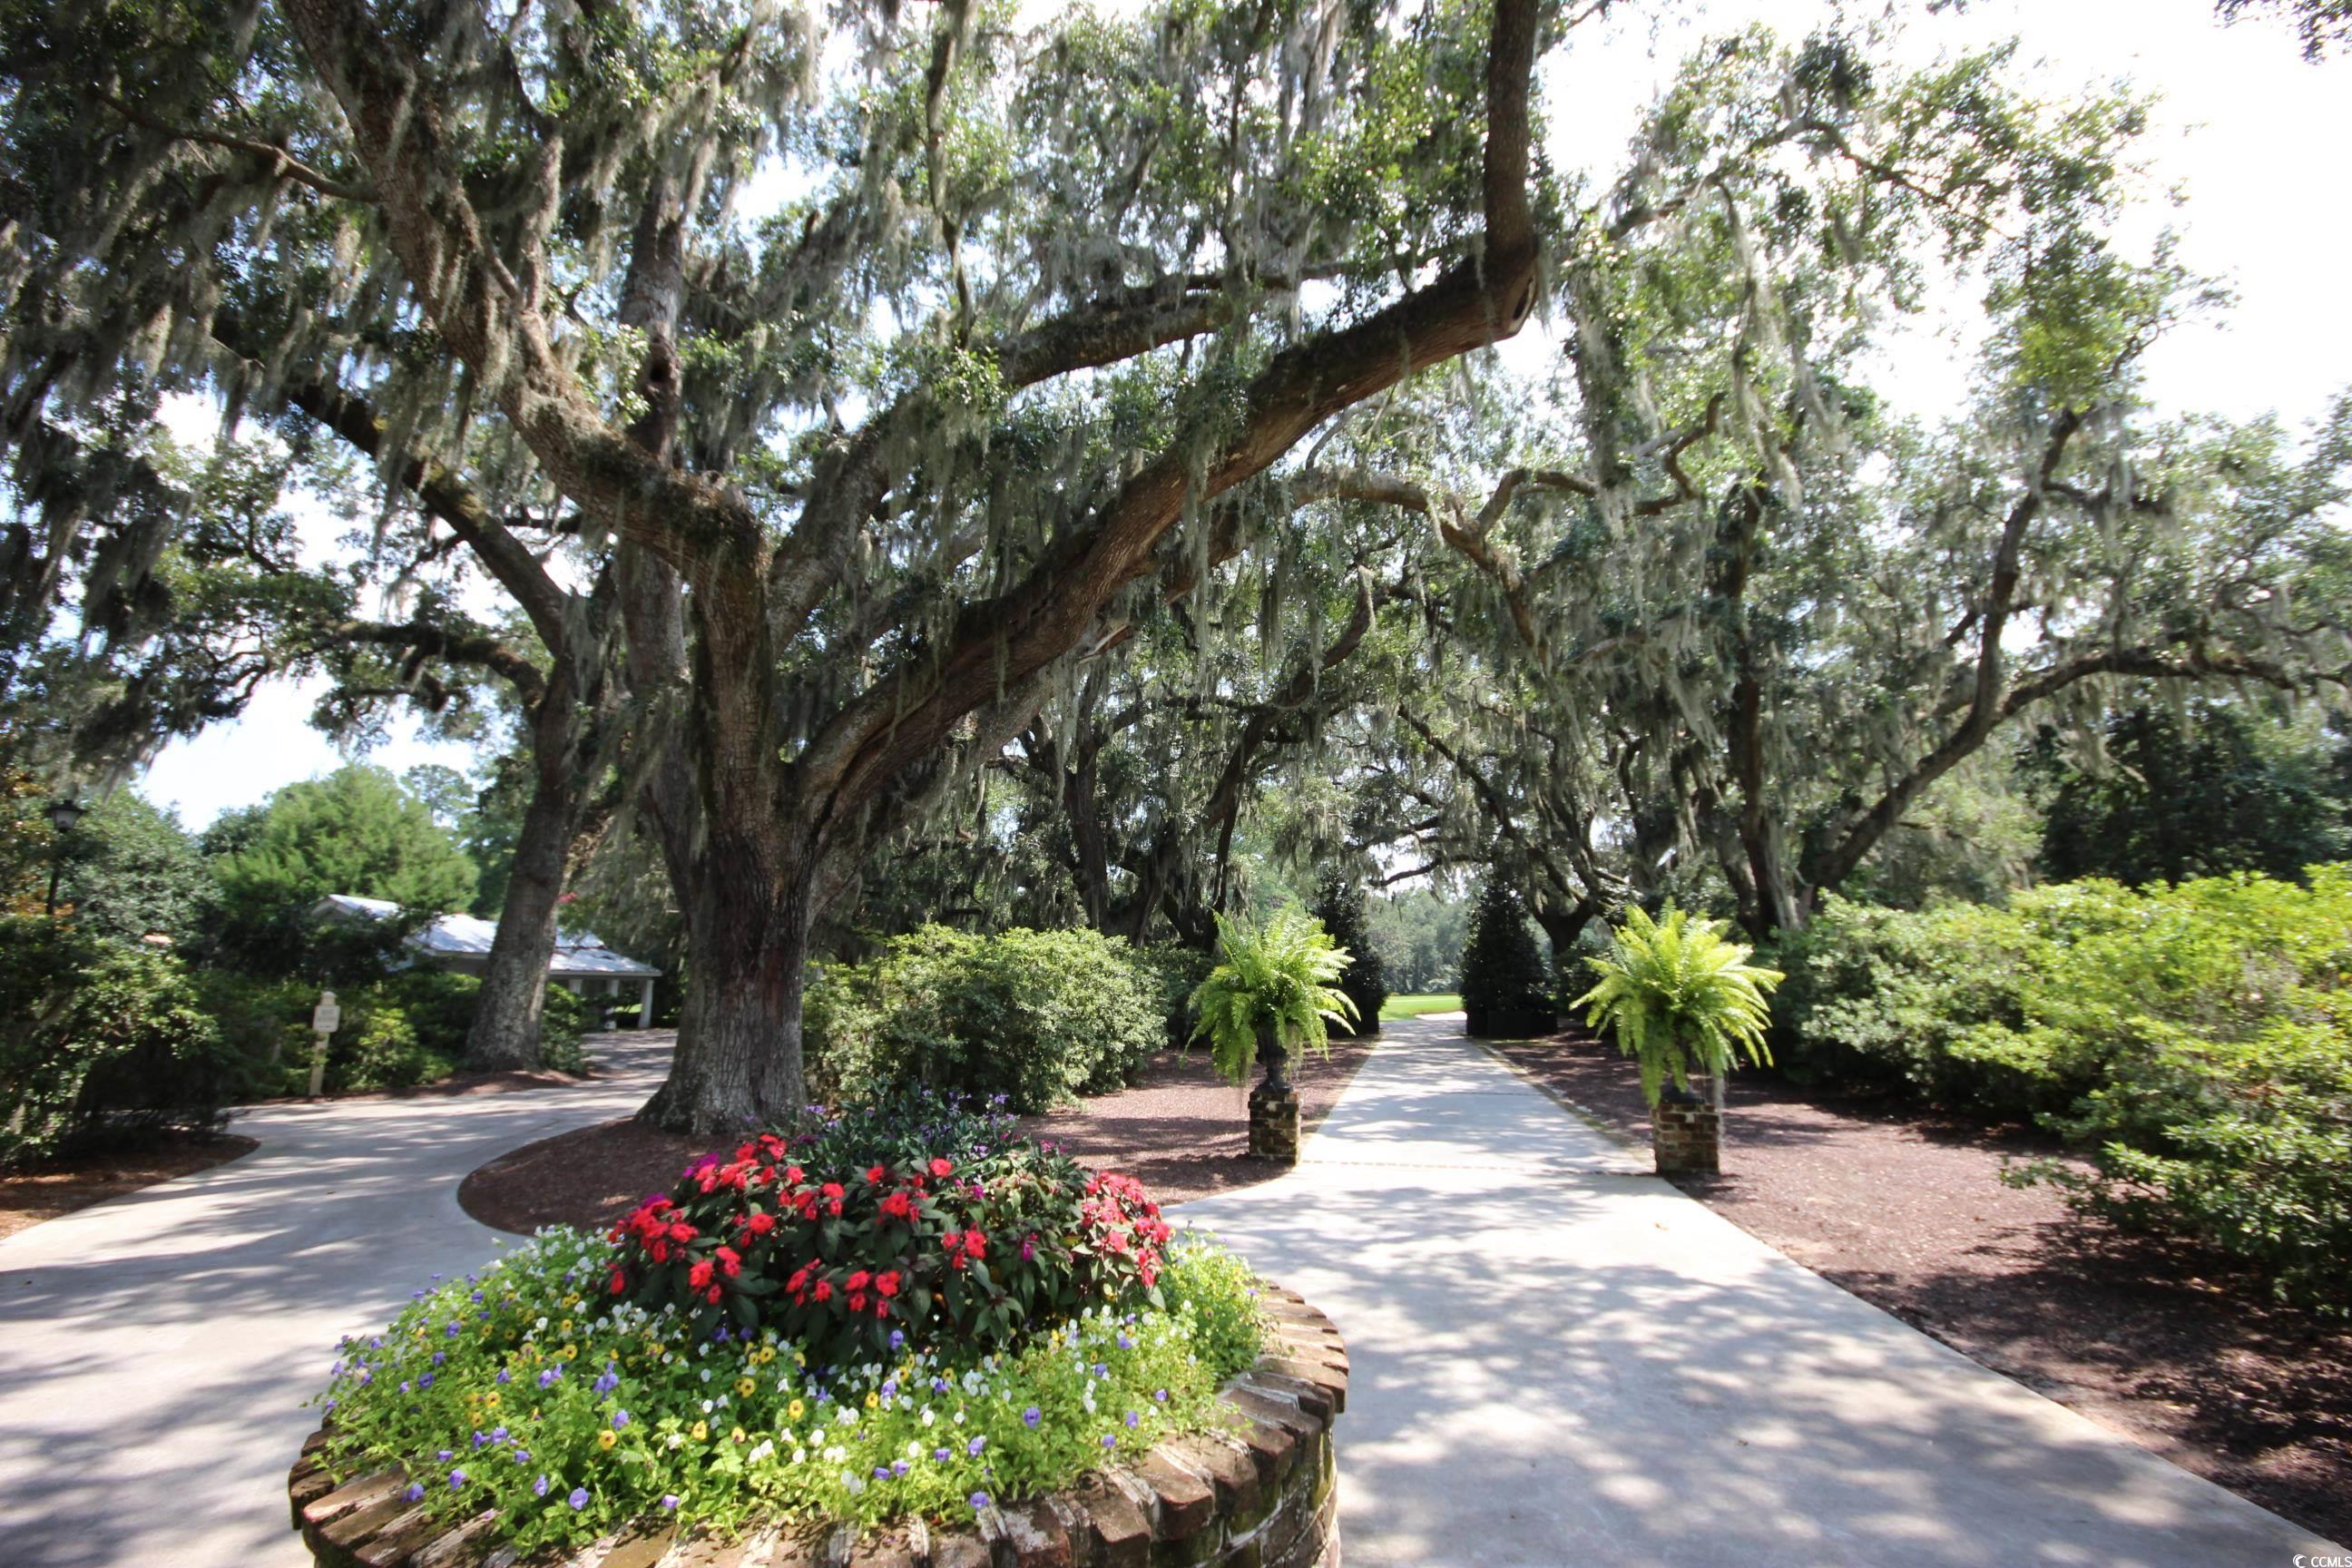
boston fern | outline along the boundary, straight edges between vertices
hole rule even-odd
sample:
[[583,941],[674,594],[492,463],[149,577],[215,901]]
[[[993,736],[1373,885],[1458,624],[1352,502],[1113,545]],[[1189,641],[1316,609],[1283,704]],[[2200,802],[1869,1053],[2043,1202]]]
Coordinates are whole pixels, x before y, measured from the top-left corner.
[[1638,907],[1629,910],[1625,923],[1614,932],[1609,955],[1586,960],[1601,979],[1574,1005],[1589,1008],[1588,1022],[1596,1031],[1612,1027],[1622,1052],[1638,1059],[1645,1097],[1654,1106],[1667,1077],[1686,1091],[1691,1070],[1721,1075],[1742,1049],[1752,1063],[1770,1061],[1764,1034],[1770,1016],[1766,994],[1785,978],[1780,972],[1747,963],[1752,949],[1723,939],[1722,926],[1669,905],[1655,922]]
[[1358,1008],[1336,984],[1351,961],[1349,951],[1337,945],[1316,920],[1294,909],[1280,911],[1262,927],[1246,920],[1217,918],[1221,963],[1192,994],[1191,1005],[1198,1019],[1192,1038],[1208,1037],[1217,1070],[1236,1084],[1244,1079],[1262,1032],[1269,1033],[1291,1055],[1305,1045],[1328,1049],[1328,1024],[1355,1018]]

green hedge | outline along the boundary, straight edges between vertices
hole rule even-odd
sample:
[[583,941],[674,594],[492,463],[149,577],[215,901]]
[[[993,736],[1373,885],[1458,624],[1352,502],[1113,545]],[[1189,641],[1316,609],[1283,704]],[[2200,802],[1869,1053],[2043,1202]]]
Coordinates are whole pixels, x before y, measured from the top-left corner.
[[[330,1045],[324,1085],[329,1092],[361,1091],[426,1084],[449,1077],[461,1067],[481,981],[475,976],[418,969],[338,994],[342,1020]],[[308,981],[268,979],[223,972],[200,972],[195,977],[203,1010],[211,1017],[236,1062],[240,1093],[247,1099],[306,1091],[312,1038],[308,1024],[320,988]],[[579,1043],[585,1027],[587,1005],[569,992],[551,984],[541,1016],[542,1061],[549,1067],[576,1071],[583,1063]]]
[[1019,928],[986,937],[929,925],[890,941],[869,963],[822,966],[813,975],[804,1015],[804,1047],[813,1093],[838,1103],[863,1100],[892,1085],[918,1083],[985,1095],[1003,1093],[1017,1110],[1034,1111],[1126,1084],[1168,1037],[1168,991],[1175,966],[1148,962],[1125,942],[1088,931],[1039,931]]
[[1896,1083],[1945,1104],[1993,1116],[2033,1116],[2085,1147],[2093,1172],[2042,1162],[2019,1177],[2061,1184],[2077,1204],[2127,1223],[2196,1237],[2258,1264],[2288,1298],[2352,1303],[2352,867],[2312,867],[2308,888],[2249,873],[2136,889],[2097,879],[2023,891],[2008,909],[1948,906],[1910,914],[1829,900],[1808,931],[1780,950],[1791,975],[1781,1011],[1791,1064],[1815,1078]]
[[164,952],[110,940],[44,917],[0,916],[0,1164],[16,1164],[165,1129],[208,1129],[218,1125],[238,1083],[236,1059],[205,1011],[181,962]]

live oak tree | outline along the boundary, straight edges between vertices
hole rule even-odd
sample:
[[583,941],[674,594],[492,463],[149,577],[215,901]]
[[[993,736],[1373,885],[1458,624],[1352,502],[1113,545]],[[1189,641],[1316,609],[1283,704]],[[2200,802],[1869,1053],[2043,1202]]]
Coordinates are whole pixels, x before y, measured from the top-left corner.
[[1137,597],[1164,597],[1221,552],[1215,505],[1332,416],[1437,363],[1516,332],[1535,308],[1539,253],[1529,153],[1539,8],[1182,8],[1119,26],[1084,16],[1037,36],[964,3],[841,23],[772,5],[523,8],[328,0],[160,8],[96,0],[13,17],[12,166],[31,172],[7,233],[8,397],[66,424],[103,398],[203,385],[239,406],[277,407],[298,387],[365,425],[379,469],[414,489],[453,472],[482,503],[468,544],[487,558],[514,538],[502,519],[563,504],[612,549],[635,693],[676,705],[628,762],[661,834],[688,930],[692,1005],[670,1079],[647,1112],[664,1124],[709,1130],[798,1108],[800,979],[810,921],[877,842],[1029,720],[1059,663],[1116,637]]

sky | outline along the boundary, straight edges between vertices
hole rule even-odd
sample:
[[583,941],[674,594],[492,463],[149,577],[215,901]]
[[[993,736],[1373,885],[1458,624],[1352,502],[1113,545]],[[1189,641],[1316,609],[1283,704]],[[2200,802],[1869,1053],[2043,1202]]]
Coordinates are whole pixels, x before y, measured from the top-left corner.
[[[2352,290],[2345,285],[2343,258],[2352,254],[2352,216],[2339,160],[2352,142],[2352,60],[2305,63],[2288,23],[2266,16],[2223,27],[2208,0],[1974,0],[1956,14],[1916,16],[1898,47],[1906,64],[2016,37],[2027,81],[2053,100],[2124,80],[2158,95],[2152,131],[2144,140],[2152,197],[2180,187],[2188,204],[2179,211],[2152,201],[2147,223],[2170,222],[2182,232],[2181,261],[2231,286],[2238,297],[2228,312],[2184,327],[2156,346],[2147,360],[2151,397],[2169,412],[2207,411],[2242,420],[2272,412],[2299,429],[2352,379]],[[1877,8],[1793,0],[1651,1],[1580,27],[1545,74],[1553,156],[1561,165],[1614,172],[1640,112],[1700,38],[1759,22],[1796,38],[1840,15],[1874,15]],[[139,785],[193,828],[290,782],[331,773],[345,759],[306,722],[318,683],[279,682],[265,688],[241,718],[166,748]],[[1968,387],[1968,346],[1930,327],[1906,337],[1889,356],[1887,389],[1900,403],[1920,412],[1954,405]],[[368,759],[398,772],[423,761],[467,767],[467,749],[422,738],[405,720]],[[345,523],[314,513],[303,520],[312,553],[331,550]],[[1515,360],[1557,352],[1544,334],[1528,334],[1510,353]]]

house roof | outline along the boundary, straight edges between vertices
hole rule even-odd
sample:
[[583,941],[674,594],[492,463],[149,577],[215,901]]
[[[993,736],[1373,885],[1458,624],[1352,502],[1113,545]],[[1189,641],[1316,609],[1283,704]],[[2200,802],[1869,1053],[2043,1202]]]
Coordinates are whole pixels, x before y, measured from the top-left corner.
[[[560,931],[548,970],[551,975],[656,978],[661,971],[612,950],[592,932]],[[495,923],[467,914],[443,914],[408,939],[408,945],[428,958],[488,957],[495,938]],[[313,908],[313,913],[383,920],[400,911],[394,901],[337,894],[324,897]]]

